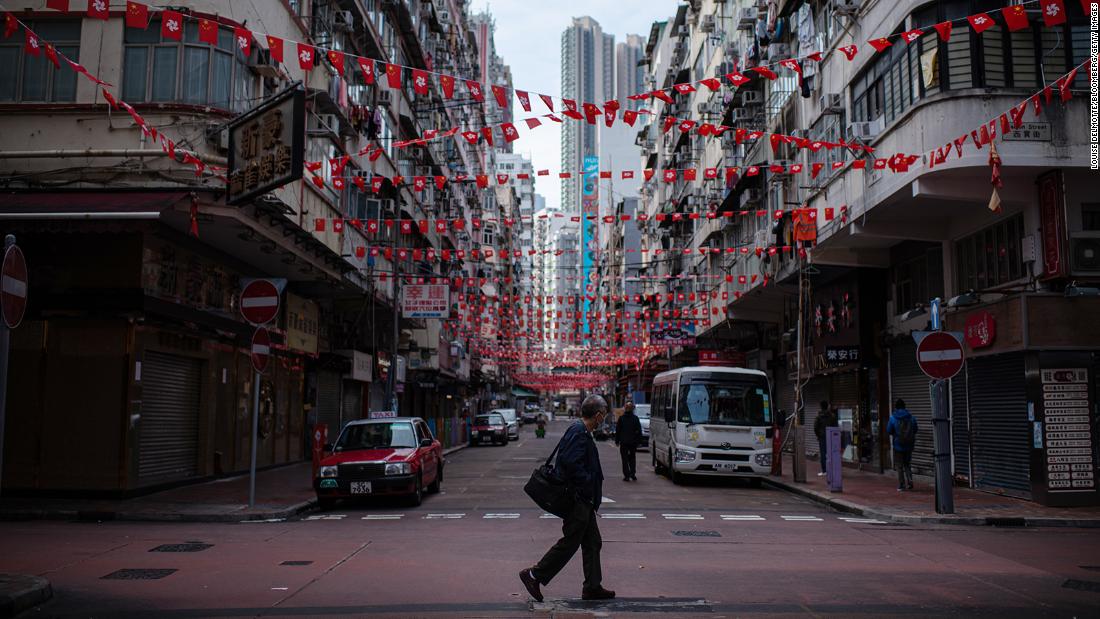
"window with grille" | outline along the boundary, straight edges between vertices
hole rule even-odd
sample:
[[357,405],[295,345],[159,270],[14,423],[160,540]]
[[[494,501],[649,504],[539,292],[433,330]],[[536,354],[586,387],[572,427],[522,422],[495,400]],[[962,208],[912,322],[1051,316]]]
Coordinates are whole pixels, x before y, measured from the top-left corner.
[[958,294],[969,290],[981,291],[989,289],[1021,279],[1027,274],[1021,251],[1021,240],[1024,234],[1023,214],[1017,214],[956,242],[955,259],[957,267],[957,278],[956,285]]

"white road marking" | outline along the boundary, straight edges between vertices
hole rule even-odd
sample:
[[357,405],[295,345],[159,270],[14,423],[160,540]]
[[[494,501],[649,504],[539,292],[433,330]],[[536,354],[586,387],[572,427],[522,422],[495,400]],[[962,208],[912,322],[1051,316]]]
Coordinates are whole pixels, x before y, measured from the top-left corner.
[[602,519],[644,519],[647,517],[641,513],[605,513],[600,515]]
[[665,519],[672,520],[703,520],[705,516],[697,514],[667,514],[661,514]]
[[423,517],[426,519],[460,519],[465,517],[466,513],[430,513]]
[[403,518],[404,514],[370,514],[372,515],[363,516],[361,520],[399,520]]
[[549,513],[543,513],[540,517],[540,519],[561,519],[557,516]]
[[782,515],[781,518],[787,521],[797,521],[818,522],[823,521],[822,519],[814,516],[794,516]]
[[288,589],[288,587],[272,587],[271,590],[276,591],[287,591]]
[[514,461],[538,461],[539,459],[540,458],[528,457],[515,457],[511,459]]
[[483,515],[483,519],[517,519],[521,516],[519,513],[487,513]]
[[868,518],[840,517],[838,519],[849,523],[864,524],[887,524],[887,522],[878,519]]
[[239,521],[242,523],[270,523],[283,522],[287,519],[283,518],[275,518],[271,519],[247,520]]
[[328,514],[326,515],[316,515],[308,516],[305,520],[340,520],[346,518],[346,514]]
[[604,496],[602,498],[602,502],[607,503],[615,503],[616,501],[608,497]]
[[756,515],[741,515],[721,514],[720,516],[722,520],[729,521],[762,521],[766,519],[762,516]]

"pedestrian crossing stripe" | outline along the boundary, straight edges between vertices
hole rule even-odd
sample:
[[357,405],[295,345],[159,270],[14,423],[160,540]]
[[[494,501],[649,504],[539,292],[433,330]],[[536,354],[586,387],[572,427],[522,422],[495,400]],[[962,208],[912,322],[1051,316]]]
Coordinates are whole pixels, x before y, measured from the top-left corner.
[[521,516],[519,513],[487,513],[483,515],[483,519],[517,519]]
[[661,514],[665,519],[674,520],[702,520],[705,518],[701,515],[697,514]]
[[787,521],[822,521],[822,519],[815,516],[796,516],[780,515],[781,518]]
[[404,514],[370,514],[372,515],[363,516],[361,520],[399,520],[403,518]]
[[604,513],[606,514],[601,514],[601,518],[606,519],[644,519],[647,517],[643,514],[639,513]]
[[460,519],[465,517],[467,515],[464,513],[429,513],[423,518],[428,519]]
[[722,520],[731,521],[763,521],[766,519],[764,517],[757,515],[738,515],[722,514],[720,516]]

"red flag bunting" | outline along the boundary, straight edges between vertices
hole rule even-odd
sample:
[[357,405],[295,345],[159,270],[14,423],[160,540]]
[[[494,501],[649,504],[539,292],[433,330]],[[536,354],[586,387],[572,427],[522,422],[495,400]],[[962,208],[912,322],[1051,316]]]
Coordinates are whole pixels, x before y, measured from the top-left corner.
[[994,26],[995,24],[994,20],[985,12],[972,15],[967,17],[967,19],[976,33],[980,34],[989,28]]
[[952,29],[952,21],[946,21],[936,24],[933,26],[942,41],[947,42],[950,40]]
[[480,84],[475,81],[467,80],[465,83],[470,95],[476,102],[484,102],[484,96]]
[[419,95],[427,95],[429,91],[428,75],[427,71],[419,69],[412,69],[412,76],[414,92]]
[[161,27],[162,38],[179,41],[182,40],[183,26],[183,19],[181,14],[176,11],[164,11],[162,17],[162,29]]
[[524,111],[531,112],[531,105],[528,93],[524,91],[518,89],[514,91]]
[[1044,23],[1047,27],[1052,27],[1060,25],[1066,22],[1065,6],[1063,0],[1042,0],[1042,15]]
[[329,61],[336,70],[338,75],[343,76],[345,67],[345,56],[343,52],[336,50],[328,50],[326,54]]
[[869,40],[868,43],[879,53],[883,52],[886,48],[890,47],[892,44],[887,38],[883,37],[878,39]]
[[847,45],[839,48],[842,53],[846,56],[847,60],[852,61],[858,50],[857,45]]
[[445,99],[452,99],[454,94],[455,82],[455,77],[448,75],[440,75],[439,80]]
[[301,42],[297,42],[297,52],[300,68],[307,72],[313,69],[315,62],[315,50],[313,47]]
[[401,89],[402,85],[402,66],[390,63],[387,64],[385,69],[387,80],[387,85],[392,89]]
[[109,19],[109,4],[108,0],[88,0],[87,13],[88,17],[98,19],[105,20],[105,21]]
[[211,20],[200,18],[199,21],[199,40],[208,44],[216,46],[218,43],[218,27],[216,23]]
[[513,123],[507,122],[501,125],[501,127],[504,137],[506,143],[514,142],[519,136],[517,131]]
[[37,35],[28,29],[25,32],[25,36],[24,49],[25,53],[34,56],[41,56],[41,42]]
[[237,47],[243,55],[247,58],[250,54],[252,37],[252,33],[246,28],[238,26],[234,30],[234,37]]
[[270,55],[273,60],[278,63],[282,63],[284,59],[283,50],[283,39],[269,35],[267,35],[266,38]]
[[[138,2],[128,1],[126,5],[125,23],[127,27],[142,29],[147,29],[149,22],[149,14],[147,6]],[[64,1],[67,5],[68,0]]]
[[540,98],[549,111],[554,112],[554,108],[553,101],[552,97],[544,94],[539,94]]
[[63,12],[68,12],[70,9],[69,4],[69,0],[47,0],[46,5],[47,8]]
[[726,79],[732,83],[735,88],[740,86],[750,81],[750,79],[739,72],[732,72],[725,75]]
[[508,106],[507,101],[507,92],[504,87],[497,85],[491,85],[491,90],[498,104],[502,108],[507,109]]
[[774,80],[778,77],[776,73],[770,69],[766,67],[753,67],[751,70],[761,75],[770,80]]
[[1012,5],[1002,10],[1002,15],[1009,30],[1014,32],[1026,28],[1030,25],[1025,8],[1021,5]]
[[918,28],[908,31],[901,33],[901,38],[906,44],[910,44],[920,38],[923,34],[923,30]]

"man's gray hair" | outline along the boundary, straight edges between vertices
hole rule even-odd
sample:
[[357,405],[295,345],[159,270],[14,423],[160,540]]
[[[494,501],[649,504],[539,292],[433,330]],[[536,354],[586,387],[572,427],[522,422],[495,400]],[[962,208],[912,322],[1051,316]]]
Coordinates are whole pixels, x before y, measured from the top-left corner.
[[588,419],[593,418],[601,412],[605,412],[609,409],[607,403],[602,396],[593,394],[586,397],[581,405],[581,417]]

